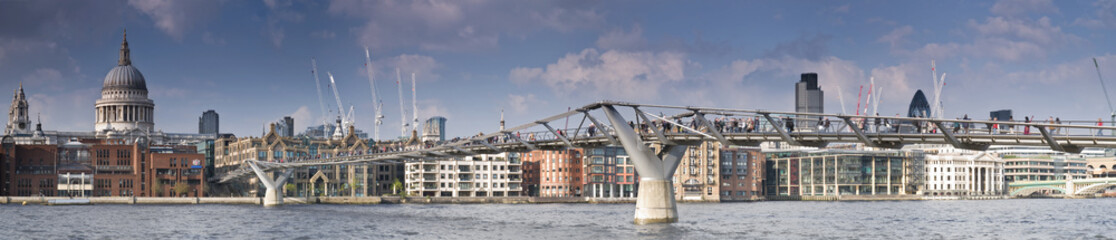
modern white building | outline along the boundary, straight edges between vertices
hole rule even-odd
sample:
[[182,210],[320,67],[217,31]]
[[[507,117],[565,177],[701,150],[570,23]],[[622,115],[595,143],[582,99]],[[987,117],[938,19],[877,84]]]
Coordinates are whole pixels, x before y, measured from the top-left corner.
[[1072,179],[1085,179],[1087,175],[1086,157],[1099,157],[1104,155],[1104,149],[1085,149],[1082,153],[1076,154],[1057,152],[1045,147],[1023,146],[993,146],[989,148],[989,152],[997,155],[1005,160],[1005,177],[1007,182],[1026,181],[1044,181]]
[[523,171],[519,153],[502,153],[500,154],[482,154],[473,156],[438,159],[407,163],[405,172],[407,189],[409,196],[444,197],[513,197],[520,196],[522,191],[522,177]]
[[926,184],[923,194],[937,196],[969,196],[992,195],[1004,195],[1006,190],[1004,160],[996,155],[991,153],[944,148],[939,150],[936,154],[929,154],[925,155],[926,167]]

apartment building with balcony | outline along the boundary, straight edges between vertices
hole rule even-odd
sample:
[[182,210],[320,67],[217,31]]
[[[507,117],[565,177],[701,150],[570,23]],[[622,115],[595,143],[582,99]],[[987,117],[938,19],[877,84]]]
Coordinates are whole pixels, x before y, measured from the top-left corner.
[[437,197],[514,197],[521,196],[523,191],[523,173],[521,157],[521,153],[513,153],[487,154],[481,154],[473,156],[445,158],[406,163],[405,171],[406,181],[406,190],[409,196]]
[[593,198],[633,198],[637,197],[638,189],[638,175],[635,170],[635,166],[623,148],[619,146],[605,146],[585,150],[584,165],[584,190],[582,196]]

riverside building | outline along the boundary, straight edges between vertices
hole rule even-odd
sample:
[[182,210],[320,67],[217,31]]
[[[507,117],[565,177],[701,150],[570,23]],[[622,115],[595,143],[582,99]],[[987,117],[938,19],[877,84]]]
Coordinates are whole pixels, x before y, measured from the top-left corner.
[[204,179],[204,155],[198,153],[194,146],[178,145],[149,145],[146,139],[140,138],[135,140],[117,139],[93,140],[74,140],[61,145],[49,144],[32,144],[18,145],[9,135],[2,139],[0,150],[0,180],[0,195],[15,196],[73,196],[77,197],[110,196],[206,196],[206,183]]
[[433,159],[406,163],[406,190],[409,196],[439,197],[519,197],[523,191],[522,184],[523,171],[519,153],[501,153],[499,154],[481,154],[473,156]]
[[1005,170],[1005,160],[994,154],[950,148],[937,149],[936,153],[926,155],[926,182],[924,194],[934,196],[969,196],[992,195],[1002,195],[1006,193]]
[[[276,126],[272,124],[269,131],[262,137],[222,138],[215,140],[214,146],[216,169],[220,172],[232,171],[240,167],[244,161],[251,160],[270,162],[295,162],[305,160],[338,156],[370,153],[377,147],[358,137],[351,127],[344,137],[338,140],[321,138],[297,137],[283,137]],[[282,188],[287,196],[376,196],[401,192],[403,189],[393,189],[392,185],[397,180],[402,182],[404,170],[402,163],[386,163],[375,165],[330,165],[299,168],[294,171],[289,187]],[[256,178],[247,178],[241,182],[232,184],[247,184],[254,187],[248,187],[246,191],[232,190],[221,194],[254,196],[260,193]]]
[[688,201],[719,201],[721,192],[720,187],[720,154],[721,144],[718,142],[706,141],[697,146],[689,146],[684,154],[674,175],[674,181],[675,196],[677,200]]
[[583,157],[581,149],[569,149],[565,150],[535,150],[522,154],[523,162],[530,163],[538,168],[539,197],[578,197],[583,196],[583,190],[585,173],[583,171]]
[[765,189],[767,196],[827,196],[850,195],[911,195],[920,192],[924,185],[925,163],[922,151],[870,151],[848,150],[817,150],[815,151],[788,151],[766,152],[767,158]]
[[761,200],[764,194],[763,187],[765,162],[765,155],[757,148],[731,147],[719,149],[719,158],[721,174],[720,201],[748,201]]
[[1086,150],[1081,154],[1070,154],[1053,151],[1048,148],[1019,146],[991,146],[988,151],[1000,156],[1005,161],[1005,176],[1008,183],[1020,181],[1041,181],[1064,180],[1068,177],[1074,179],[1082,179],[1087,177],[1086,157],[1090,155],[1099,155],[1104,153]]
[[633,163],[623,148],[618,146],[605,146],[585,150],[584,167],[585,174],[583,196],[591,198],[632,198],[637,197],[638,189],[638,177]]

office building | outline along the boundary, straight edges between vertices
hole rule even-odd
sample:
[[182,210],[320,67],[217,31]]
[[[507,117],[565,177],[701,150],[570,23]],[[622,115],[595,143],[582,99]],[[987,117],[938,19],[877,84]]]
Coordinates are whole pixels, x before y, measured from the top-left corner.
[[796,112],[819,113],[824,113],[824,93],[820,88],[818,84],[818,73],[803,73],[801,76],[800,81],[796,83],[795,99]]
[[219,115],[215,111],[211,109],[204,112],[200,118],[199,116],[199,127],[198,134],[219,134]]
[[870,151],[848,150],[818,150],[814,151],[790,151],[766,152],[767,158],[765,185],[765,194],[769,196],[829,196],[852,195],[912,195],[920,192],[924,187],[925,163],[922,151]]
[[1005,161],[1005,176],[1008,183],[1020,181],[1044,181],[1072,179],[1083,179],[1088,177],[1086,154],[1072,154],[1057,152],[1045,147],[1011,146],[991,146],[989,151],[1000,156]]
[[445,126],[447,119],[444,117],[438,116],[428,118],[423,126],[422,137],[422,141],[427,142],[440,142],[445,141]]

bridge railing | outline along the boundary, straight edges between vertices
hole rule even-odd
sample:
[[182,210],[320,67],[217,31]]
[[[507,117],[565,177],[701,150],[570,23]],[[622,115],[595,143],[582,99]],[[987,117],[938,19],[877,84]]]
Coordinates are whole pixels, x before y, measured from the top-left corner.
[[448,141],[407,146],[400,142],[375,142],[370,151],[293,159],[289,162],[264,164],[270,167],[310,166],[316,164],[343,164],[376,161],[395,158],[419,158],[439,156],[449,151],[460,155],[462,146],[495,145],[521,144],[526,145],[548,141],[577,141],[587,138],[601,139],[601,135],[615,135],[615,130],[603,113],[597,110],[605,106],[628,109],[621,114],[638,133],[646,138],[659,135],[700,135],[702,140],[721,140],[719,136],[730,135],[764,134],[782,137],[784,141],[806,133],[822,135],[839,134],[838,141],[850,141],[858,138],[841,138],[850,135],[857,135],[862,142],[868,140],[867,136],[880,136],[888,134],[925,134],[940,135],[944,132],[962,136],[985,135],[1043,135],[1045,143],[1063,136],[1111,137],[1116,128],[1110,123],[1106,126],[1097,126],[1096,122],[1082,121],[1043,122],[997,121],[958,119],[938,119],[891,116],[865,116],[833,114],[784,112],[721,108],[671,106],[611,102],[598,102],[536,121],[490,133],[452,139]]

